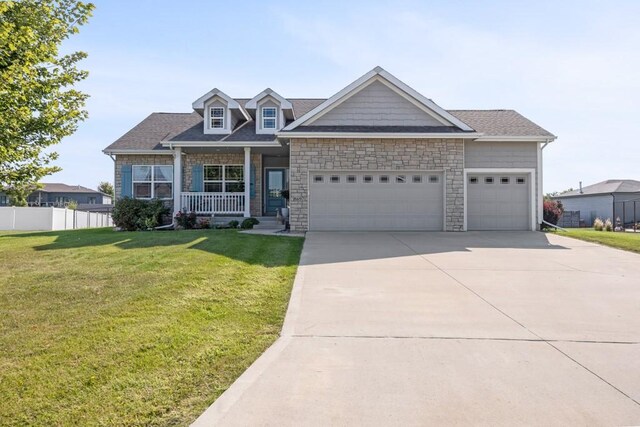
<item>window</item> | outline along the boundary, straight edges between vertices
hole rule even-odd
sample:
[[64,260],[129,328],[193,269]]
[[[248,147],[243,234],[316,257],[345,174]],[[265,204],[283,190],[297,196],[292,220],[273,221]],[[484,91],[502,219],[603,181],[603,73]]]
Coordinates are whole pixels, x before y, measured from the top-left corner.
[[412,182],[415,183],[421,183],[422,181],[422,176],[420,175],[414,175],[412,178]]
[[400,175],[396,176],[396,183],[406,183],[406,176],[404,175]]
[[276,129],[276,107],[262,107],[262,125],[263,129]]
[[478,182],[478,177],[470,177],[469,179],[469,183],[473,184],[477,184]]
[[318,183],[322,183],[323,181],[323,176],[321,175],[315,175],[314,178],[314,182]]
[[244,168],[240,165],[204,165],[204,192],[227,192],[231,193],[244,192]]
[[508,177],[501,177],[500,179],[500,183],[503,184],[509,184],[510,182],[510,178]]
[[0,195],[0,205],[7,205],[8,203],[8,197],[3,195]]
[[388,183],[389,181],[389,176],[387,175],[381,175],[379,178],[379,182],[382,183]]
[[210,107],[210,127],[214,129],[224,129],[224,118],[225,112],[223,107]]
[[429,183],[438,183],[439,181],[439,177],[436,175],[430,175],[429,178]]
[[96,197],[88,197],[88,204],[96,204]]
[[340,181],[340,177],[336,175],[332,175],[330,178],[330,182],[333,183],[339,183]]
[[350,183],[355,183],[356,181],[356,176],[354,175],[347,175],[347,182]]
[[487,184],[493,184],[494,182],[494,178],[492,177],[485,177],[484,181],[486,185]]
[[373,179],[371,175],[365,175],[363,178],[363,182],[366,183],[370,183],[374,180]]
[[133,198],[148,199],[154,198],[163,199],[172,199],[173,171],[173,166],[167,165],[142,165],[142,166],[132,166],[133,178]]
[[525,178],[523,177],[517,177],[516,179],[516,183],[519,184],[525,184]]

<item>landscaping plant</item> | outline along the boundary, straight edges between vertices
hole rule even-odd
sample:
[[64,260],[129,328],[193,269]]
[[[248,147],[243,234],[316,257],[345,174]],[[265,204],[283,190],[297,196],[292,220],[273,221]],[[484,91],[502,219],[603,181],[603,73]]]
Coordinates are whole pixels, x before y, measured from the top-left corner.
[[116,201],[112,214],[114,224],[121,229],[127,231],[131,231],[150,230],[158,226],[161,222],[161,217],[169,212],[162,201],[158,200],[142,200],[125,197]]
[[256,225],[260,223],[256,218],[251,217],[243,220],[240,226],[243,229],[253,229],[254,225]]
[[191,229],[195,228],[197,219],[196,213],[194,211],[188,212],[185,210],[178,212],[175,217],[176,223],[180,228],[185,229]]
[[[543,201],[543,220],[556,226],[558,222],[564,211],[563,205],[560,201],[548,200]],[[543,223],[543,228],[545,228],[544,225]]]
[[605,222],[604,223],[604,230],[610,232],[614,231],[613,230],[613,224],[611,220],[612,219],[607,218]]
[[603,231],[604,227],[604,223],[599,217],[595,219],[593,225],[594,230],[599,231]]

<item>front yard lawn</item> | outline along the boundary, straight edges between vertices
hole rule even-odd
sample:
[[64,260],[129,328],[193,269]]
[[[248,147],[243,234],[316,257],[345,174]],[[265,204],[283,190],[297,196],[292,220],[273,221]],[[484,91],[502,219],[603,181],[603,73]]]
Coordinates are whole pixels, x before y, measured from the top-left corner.
[[231,230],[126,233],[103,229],[56,232],[0,234],[0,425],[187,425],[211,404],[279,335],[304,239],[240,234]]
[[574,228],[568,229],[568,233],[559,233],[559,235],[564,235],[582,240],[601,244],[624,250],[640,253],[640,233],[615,232],[597,231],[591,228]]

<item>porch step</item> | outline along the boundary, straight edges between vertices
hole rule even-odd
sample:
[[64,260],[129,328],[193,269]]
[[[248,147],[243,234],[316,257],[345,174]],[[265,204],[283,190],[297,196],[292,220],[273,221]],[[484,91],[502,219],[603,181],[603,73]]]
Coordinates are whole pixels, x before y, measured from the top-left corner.
[[255,228],[253,229],[275,229],[273,230],[279,229],[283,229],[284,225],[280,223],[280,222],[276,220],[276,217],[258,217],[257,219],[261,222],[253,227]]

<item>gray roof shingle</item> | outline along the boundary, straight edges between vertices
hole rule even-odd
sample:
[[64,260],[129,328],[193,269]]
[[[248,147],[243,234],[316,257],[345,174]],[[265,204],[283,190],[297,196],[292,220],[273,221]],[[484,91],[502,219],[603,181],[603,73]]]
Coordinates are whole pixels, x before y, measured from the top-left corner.
[[584,187],[583,188],[581,193],[579,189],[564,193],[556,197],[557,198],[569,197],[602,194],[621,193],[627,193],[640,192],[640,181],[628,179],[612,179],[604,181]]
[[523,116],[513,110],[449,110],[447,111],[479,132],[483,133],[488,136],[543,136],[554,137],[552,134]]
[[[168,151],[161,145],[161,141],[273,141],[275,136],[267,134],[256,134],[253,120],[245,125],[239,124],[231,135],[203,134],[203,118],[196,112],[190,113],[153,113],[105,149],[106,153],[112,150],[147,150]],[[450,113],[477,131],[492,136],[554,136],[550,133],[513,110],[449,110]],[[434,127],[416,129],[401,127],[350,127],[338,126],[334,127],[304,126],[296,129],[305,131],[386,132],[462,132],[458,129]],[[289,100],[293,105],[295,116],[299,118],[321,104],[326,99],[314,98],[294,98]],[[249,99],[240,97],[237,101],[244,106]]]
[[50,193],[82,193],[103,194],[96,190],[85,187],[78,185],[69,185],[61,183],[42,183],[43,188],[35,191],[38,191]]

